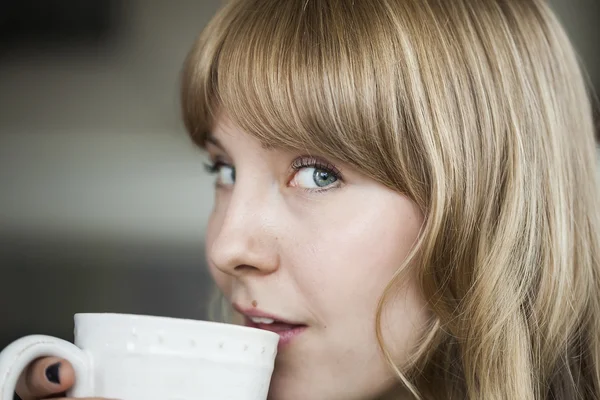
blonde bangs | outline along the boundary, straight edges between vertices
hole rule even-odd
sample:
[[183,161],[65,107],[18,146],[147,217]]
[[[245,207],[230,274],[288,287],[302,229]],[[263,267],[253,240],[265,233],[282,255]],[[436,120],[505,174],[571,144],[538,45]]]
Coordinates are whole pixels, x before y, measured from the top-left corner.
[[[258,138],[267,147],[286,148],[324,155],[357,167],[371,177],[397,190],[401,190],[407,185],[398,177],[405,176],[407,171],[397,171],[398,148],[410,148],[410,143],[404,143],[406,127],[398,94],[401,72],[389,53],[396,31],[383,2],[379,4],[361,1],[353,3],[318,0],[304,2],[294,1],[245,0],[229,2],[202,34],[188,58],[183,76],[183,111],[188,130],[201,146],[217,115],[223,113],[242,129]],[[378,28],[361,17],[366,14],[379,15]]]

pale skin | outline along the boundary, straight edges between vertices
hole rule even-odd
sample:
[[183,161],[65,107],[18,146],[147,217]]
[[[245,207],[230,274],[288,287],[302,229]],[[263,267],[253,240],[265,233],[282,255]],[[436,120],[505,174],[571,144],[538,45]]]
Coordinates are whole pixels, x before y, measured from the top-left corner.
[[[423,222],[423,215],[411,200],[365,176],[355,169],[319,155],[264,147],[224,116],[215,123],[207,148],[216,177],[216,197],[206,236],[206,246],[209,269],[216,283],[227,299],[243,308],[254,308],[305,325],[306,329],[279,351],[268,400],[353,400],[380,399],[396,387],[395,376],[385,362],[378,348],[374,325],[377,303],[387,284],[406,258],[415,242]],[[398,366],[403,366],[414,348],[430,315],[413,279],[409,278],[385,307],[382,332]],[[53,384],[46,379],[45,369],[58,360],[45,357],[32,364],[21,378],[17,392],[23,400],[35,400],[63,392],[73,384],[74,376],[71,366],[63,360],[60,369],[60,384]]]

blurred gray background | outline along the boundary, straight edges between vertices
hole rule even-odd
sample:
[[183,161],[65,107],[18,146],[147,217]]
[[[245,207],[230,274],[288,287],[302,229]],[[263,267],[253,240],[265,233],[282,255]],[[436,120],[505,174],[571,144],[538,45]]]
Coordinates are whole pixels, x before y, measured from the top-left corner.
[[[56,0],[34,1],[2,0],[0,10],[0,349],[19,336],[34,333],[50,334],[72,340],[72,315],[77,312],[125,312],[205,319],[210,283],[204,264],[203,231],[212,203],[211,179],[203,172],[203,157],[187,138],[179,117],[178,78],[183,59],[195,38],[222,0],[153,0],[105,1]],[[552,0],[553,5],[566,26],[585,64],[593,86],[600,89],[600,60],[597,42],[600,37],[600,0]]]

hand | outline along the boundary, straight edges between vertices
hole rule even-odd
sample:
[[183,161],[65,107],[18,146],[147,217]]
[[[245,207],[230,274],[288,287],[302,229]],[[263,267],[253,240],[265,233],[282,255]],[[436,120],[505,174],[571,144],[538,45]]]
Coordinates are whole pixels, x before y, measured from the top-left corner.
[[[35,400],[49,398],[55,398],[63,394],[72,387],[75,381],[75,374],[73,368],[69,362],[63,359],[52,357],[45,357],[32,362],[23,373],[20,377],[17,384],[16,393],[22,400]],[[87,399],[90,400],[102,400],[100,399]],[[66,398],[61,399],[66,400]]]

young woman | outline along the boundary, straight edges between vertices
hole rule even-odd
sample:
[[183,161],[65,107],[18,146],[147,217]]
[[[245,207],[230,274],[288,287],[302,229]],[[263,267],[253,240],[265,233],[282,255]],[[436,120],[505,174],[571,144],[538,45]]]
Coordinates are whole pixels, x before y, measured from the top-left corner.
[[[574,51],[552,12],[542,0],[232,0],[215,16],[191,51],[184,67],[182,93],[184,118],[192,138],[210,154],[209,171],[216,173],[216,200],[206,237],[209,269],[233,316],[247,325],[280,332],[281,344],[270,392],[272,400],[459,399],[600,399],[600,215],[591,106]],[[75,379],[67,362],[48,358],[35,361],[21,380],[18,393],[24,400],[39,399],[66,390]]]

